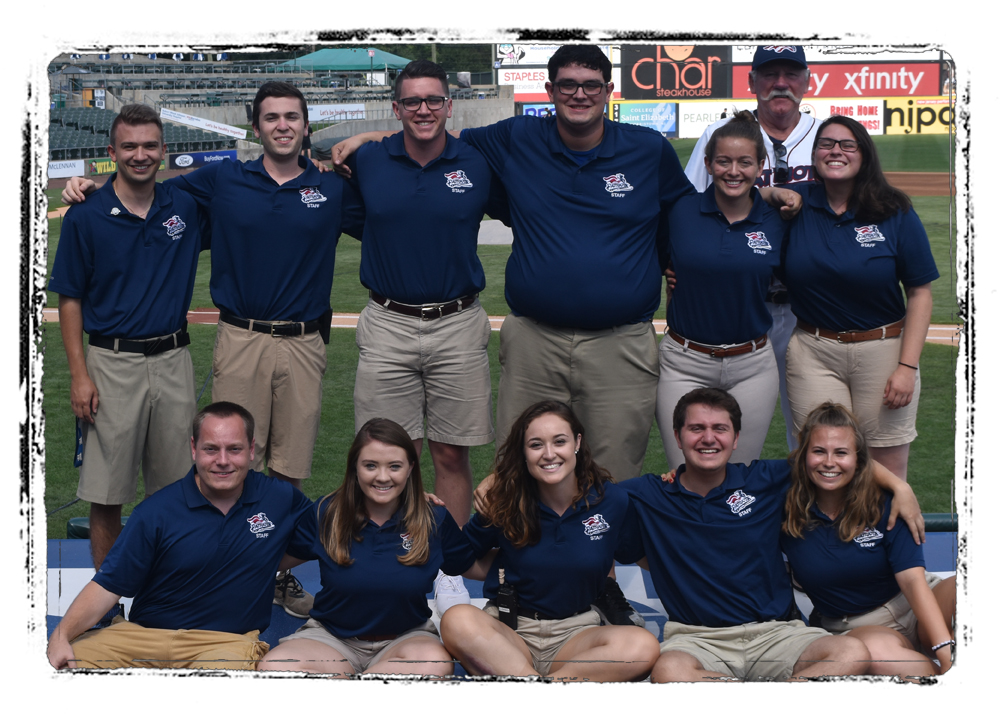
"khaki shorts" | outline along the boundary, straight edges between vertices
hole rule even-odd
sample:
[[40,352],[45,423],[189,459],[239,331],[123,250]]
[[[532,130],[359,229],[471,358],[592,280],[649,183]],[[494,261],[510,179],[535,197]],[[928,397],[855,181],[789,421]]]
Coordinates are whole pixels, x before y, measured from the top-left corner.
[[370,418],[383,417],[398,422],[413,439],[427,438],[433,441],[460,446],[478,446],[494,440],[491,380],[487,349],[491,333],[489,318],[478,301],[462,311],[428,321],[391,311],[370,300],[359,319],[356,334],[359,357],[354,393],[356,431]]
[[670,651],[683,652],[696,658],[705,670],[735,677],[745,681],[785,680],[790,677],[796,662],[810,644],[830,633],[822,629],[807,626],[800,620],[788,621],[773,621],[718,628],[689,625],[673,622],[664,623],[663,640],[660,647],[662,653]]
[[185,346],[152,356],[135,353],[115,353],[111,350],[90,346],[87,356],[87,371],[98,390],[99,403],[94,423],[81,422],[84,451],[77,496],[85,501],[107,505],[119,505],[135,501],[139,469],[141,464],[146,496],[187,475],[192,463],[190,442],[192,421],[196,411],[194,372],[189,350]]
[[607,469],[616,480],[640,475],[654,416],[659,365],[655,333],[650,322],[593,330],[555,327],[540,323],[528,317],[509,314],[501,327],[499,357],[501,368],[497,405],[497,449],[502,446],[513,423],[527,407],[539,401],[553,399],[569,404],[586,430],[588,442],[596,462]]
[[292,337],[276,337],[230,325],[219,321],[213,360],[213,401],[229,401],[242,405],[253,415],[255,422],[254,470],[263,471],[266,458],[269,468],[296,480],[311,476],[311,463],[321,415],[322,383],[327,364],[325,345],[318,332]]
[[259,641],[257,629],[242,635],[208,630],[173,630],[146,628],[118,617],[112,625],[100,630],[89,631],[73,640],[72,645],[77,667],[102,669],[126,667],[220,669],[254,670],[257,662],[269,651],[269,644]]
[[[918,650],[922,649],[917,630],[917,621],[916,616],[904,594],[901,592],[884,604],[864,614],[833,618],[820,616],[820,626],[834,634],[843,634],[858,627],[871,625],[888,627],[899,632]],[[928,586],[932,589],[941,582],[942,578],[933,573],[924,571]]]
[[832,401],[844,405],[857,416],[870,447],[890,447],[911,443],[917,437],[916,420],[920,389],[920,375],[918,370],[912,402],[906,406],[894,411],[883,405],[883,393],[889,377],[898,367],[902,337],[850,343],[814,336],[797,327],[791,337],[786,356],[786,381],[796,434],[810,411],[823,402]]
[[[541,676],[547,676],[552,665],[557,661],[558,653],[569,640],[586,629],[601,626],[600,617],[596,610],[592,610],[563,619],[553,620],[538,620],[528,617],[518,616],[518,628],[516,632],[526,644],[531,654],[533,667]],[[490,600],[482,610],[495,619],[499,619],[499,611],[495,603]]]
[[425,636],[441,641],[435,626],[429,619],[424,625],[412,629],[391,640],[367,641],[356,638],[341,638],[333,636],[318,620],[310,619],[292,635],[279,639],[279,645],[297,639],[304,639],[323,643],[337,651],[337,661],[348,661],[356,674],[361,674],[371,667],[376,665],[392,648],[409,639]]

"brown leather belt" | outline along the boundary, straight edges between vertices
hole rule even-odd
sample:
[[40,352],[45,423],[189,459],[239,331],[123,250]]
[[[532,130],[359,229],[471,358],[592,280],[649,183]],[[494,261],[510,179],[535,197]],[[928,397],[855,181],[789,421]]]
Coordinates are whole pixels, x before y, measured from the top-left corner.
[[841,343],[851,343],[881,339],[893,338],[902,335],[905,319],[888,325],[865,331],[844,331],[838,332],[816,327],[799,320],[796,326],[808,334],[837,341]]
[[689,349],[715,357],[727,357],[741,355],[752,352],[765,346],[767,342],[767,334],[763,335],[759,338],[737,346],[722,347],[701,345],[688,340],[669,329],[667,334],[674,340]]
[[463,310],[471,306],[478,299],[476,294],[445,303],[422,306],[416,305],[409,305],[396,302],[372,292],[369,297],[376,303],[391,311],[418,318],[425,321],[437,319]]

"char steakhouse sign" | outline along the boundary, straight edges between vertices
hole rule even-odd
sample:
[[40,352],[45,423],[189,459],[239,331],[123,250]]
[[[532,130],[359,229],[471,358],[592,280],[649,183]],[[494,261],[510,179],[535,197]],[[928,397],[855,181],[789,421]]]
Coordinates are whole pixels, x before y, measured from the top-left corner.
[[731,97],[731,46],[690,45],[683,46],[645,45],[641,46],[622,45],[621,50],[621,90],[623,99],[632,100],[655,99],[702,99]]

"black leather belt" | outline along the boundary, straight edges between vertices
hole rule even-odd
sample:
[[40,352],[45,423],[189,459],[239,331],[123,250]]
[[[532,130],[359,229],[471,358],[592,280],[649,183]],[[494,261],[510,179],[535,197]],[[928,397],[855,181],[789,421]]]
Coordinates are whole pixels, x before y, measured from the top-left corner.
[[250,320],[234,316],[224,312],[220,312],[220,320],[228,324],[256,332],[276,336],[287,337],[303,335],[321,330],[322,318],[306,322],[288,322],[274,323]]
[[370,298],[376,303],[391,311],[418,318],[424,321],[436,319],[458,312],[469,307],[476,301],[477,295],[472,295],[442,304],[436,304],[423,306],[402,304],[374,293],[370,293]]
[[120,352],[141,354],[147,356],[157,355],[190,344],[190,338],[185,326],[180,330],[170,335],[152,339],[136,340],[117,338],[94,334],[90,334],[88,338],[90,345],[119,353]]
[[[539,620],[558,620],[565,619],[585,613],[593,610],[590,606],[569,615],[556,617],[518,605],[517,613],[519,617],[524,617]],[[496,600],[490,600],[495,606]]]

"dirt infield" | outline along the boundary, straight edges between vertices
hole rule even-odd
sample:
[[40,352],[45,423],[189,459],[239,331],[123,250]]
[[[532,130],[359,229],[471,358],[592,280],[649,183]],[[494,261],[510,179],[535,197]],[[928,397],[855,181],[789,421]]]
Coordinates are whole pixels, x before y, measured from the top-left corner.
[[935,172],[886,172],[885,175],[889,183],[911,196],[946,196],[955,194],[954,174]]

